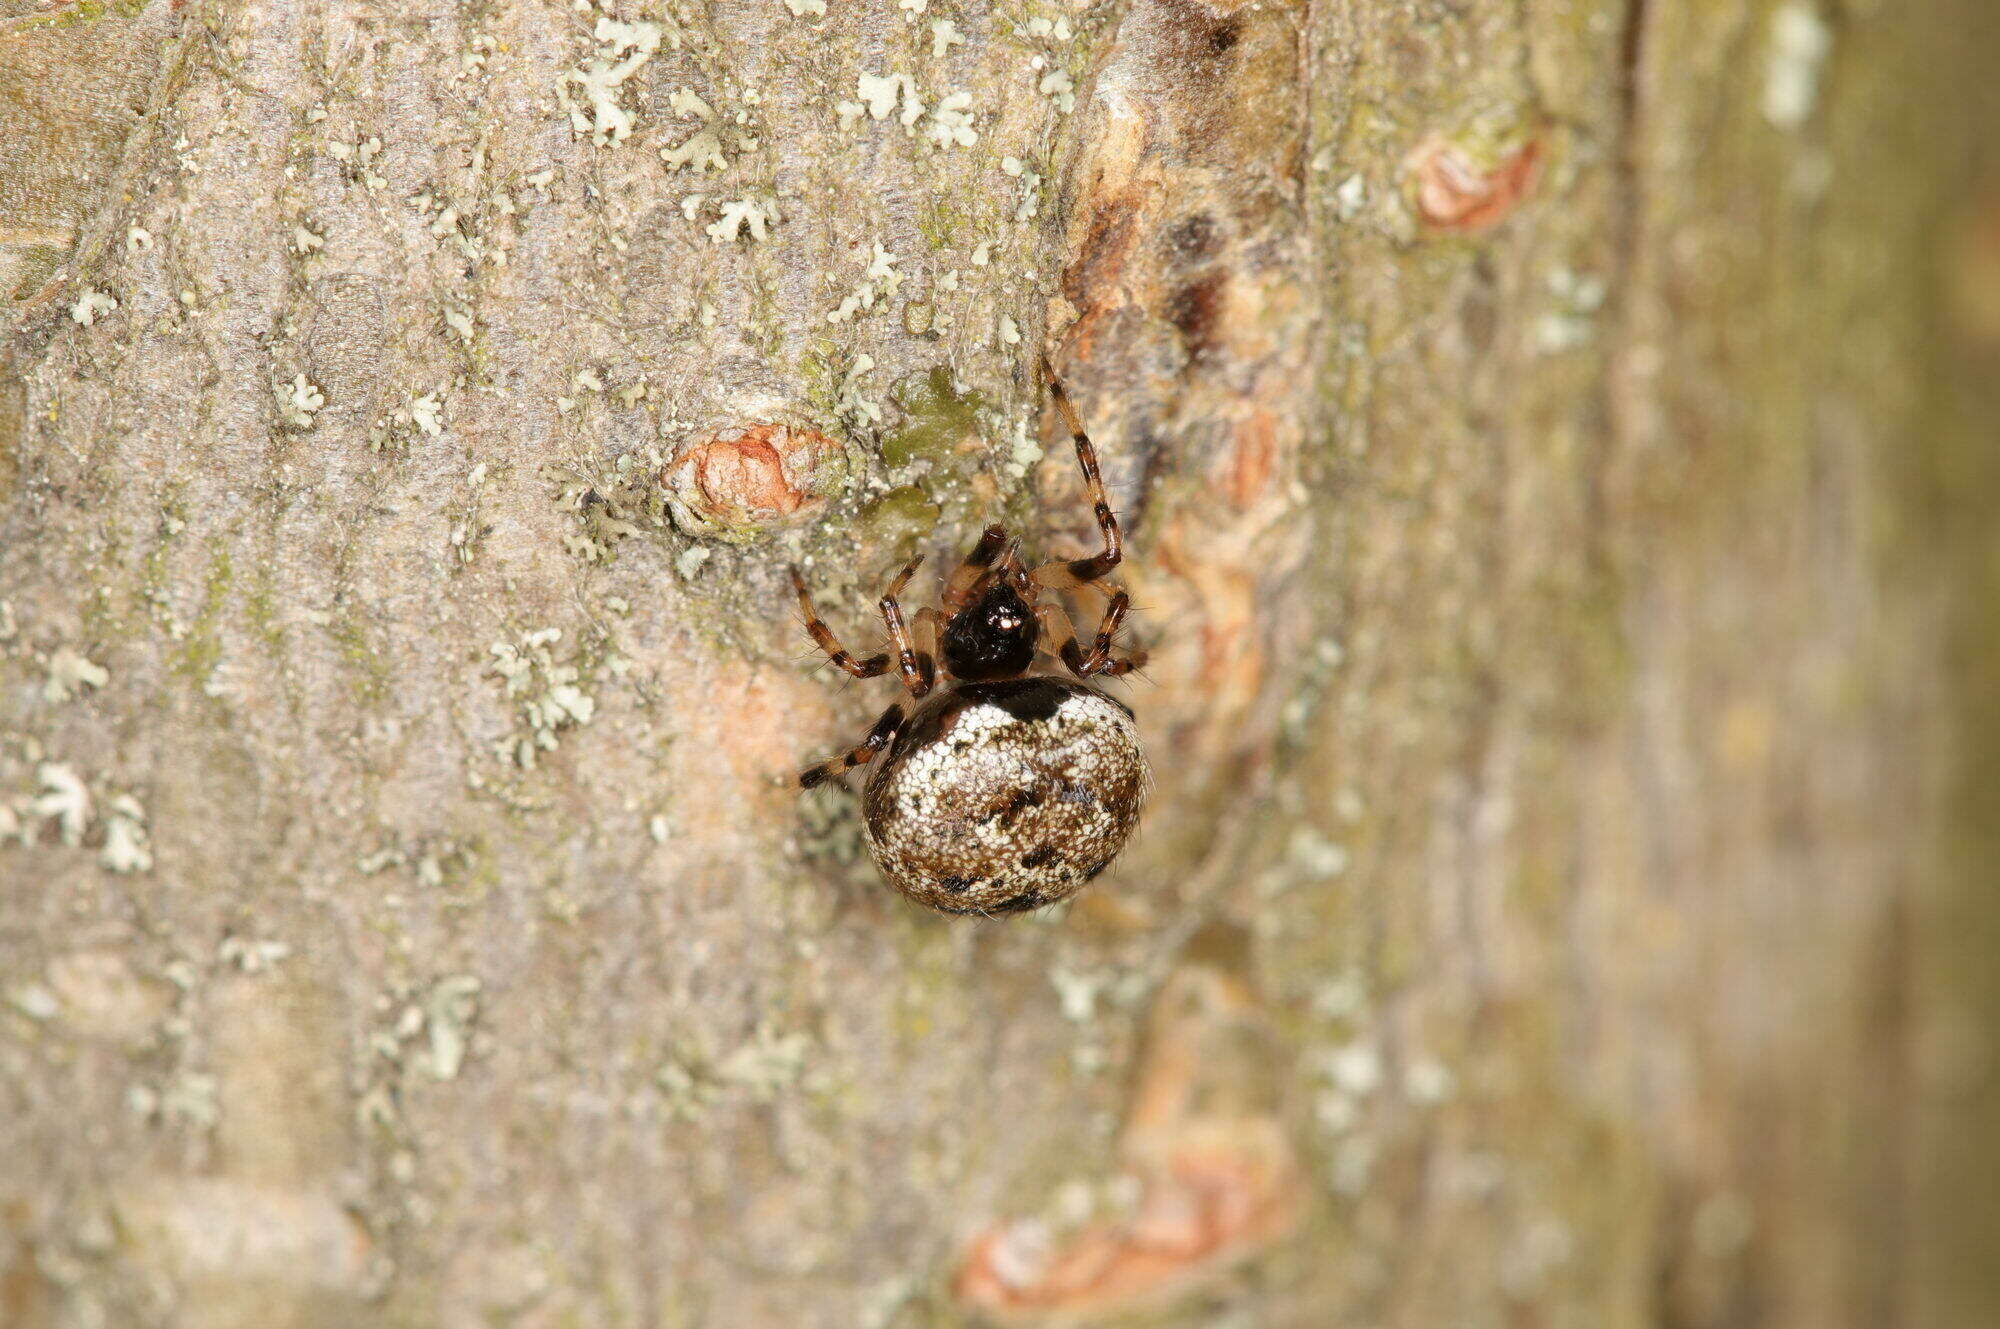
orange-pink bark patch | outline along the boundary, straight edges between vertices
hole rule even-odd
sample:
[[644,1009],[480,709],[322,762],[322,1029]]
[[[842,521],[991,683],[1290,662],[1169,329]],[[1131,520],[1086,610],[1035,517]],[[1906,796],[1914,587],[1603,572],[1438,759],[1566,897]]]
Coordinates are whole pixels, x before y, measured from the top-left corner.
[[1424,223],[1434,229],[1463,233],[1478,232],[1498,223],[1532,192],[1539,175],[1541,148],[1539,139],[1532,139],[1495,160],[1482,161],[1443,136],[1432,136],[1419,145],[1408,159],[1417,210]]
[[1255,1002],[1242,982],[1195,965],[1176,972],[1156,999],[1152,1035],[1120,1144],[1128,1178],[1139,1196],[1128,1214],[1087,1224],[1058,1238],[1041,1219],[998,1222],[970,1241],[953,1284],[958,1302],[1006,1323],[1069,1322],[1157,1306],[1203,1286],[1239,1263],[1263,1252],[1292,1229],[1302,1210],[1303,1191],[1298,1163],[1283,1126],[1270,1110],[1227,1100],[1236,1084],[1226,1051],[1256,1018]]
[[727,521],[765,521],[785,518],[818,499],[813,487],[814,473],[820,458],[836,449],[833,440],[816,431],[776,422],[759,422],[716,431],[683,449],[666,466],[662,478],[681,498],[705,517]]

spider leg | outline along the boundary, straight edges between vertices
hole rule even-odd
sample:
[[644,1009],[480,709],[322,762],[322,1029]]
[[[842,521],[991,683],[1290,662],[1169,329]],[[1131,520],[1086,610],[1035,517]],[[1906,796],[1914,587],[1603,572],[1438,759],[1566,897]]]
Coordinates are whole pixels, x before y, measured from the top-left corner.
[[1147,653],[1137,648],[1122,660],[1113,656],[1113,640],[1129,608],[1129,597],[1122,589],[1114,592],[1096,632],[1092,649],[1086,654],[1078,644],[1069,615],[1057,601],[1039,603],[1035,612],[1043,630],[1046,648],[1081,679],[1095,674],[1122,675],[1143,664]]
[[833,664],[857,678],[869,678],[887,673],[890,667],[890,657],[884,653],[859,661],[845,649],[816,611],[802,575],[795,566],[789,572],[799,606],[804,615],[807,630],[819,648],[827,654]]
[[1085,661],[1085,670],[1090,673],[1110,672],[1113,639],[1129,608],[1130,602],[1128,594],[1121,589],[1113,594],[1098,627],[1092,650]]
[[1054,591],[1097,582],[1122,561],[1122,537],[1105,490],[1095,449],[1061,383],[1045,359],[1043,365],[1057,409],[1071,434],[1096,521],[1104,540],[1103,550],[1097,554],[1074,560],[1053,560],[1040,566],[1031,574],[1034,581]]
[[1111,658],[1097,671],[1108,677],[1117,677],[1143,667],[1149,658],[1149,654],[1144,648],[1134,647],[1123,658]]
[[798,778],[801,789],[811,789],[854,768],[868,763],[891,742],[905,719],[901,704],[893,704],[880,717],[862,743],[842,755],[804,770]]
[[927,607],[918,611],[912,620],[912,635],[917,656],[920,662],[928,662],[930,680],[934,686],[941,667],[939,663],[938,644],[940,629],[940,617],[938,609]]
[[[924,556],[919,554],[908,562],[894,579],[879,601],[878,606],[896,652],[900,674],[913,698],[923,698],[935,683],[936,671],[934,648],[921,650],[909,631],[898,600]],[[923,615],[919,614],[920,629]]]
[[1078,644],[1070,616],[1059,601],[1051,600],[1038,603],[1034,610],[1041,629],[1040,647],[1059,660],[1074,674],[1080,677],[1087,677],[1084,654]]
[[970,604],[973,590],[985,577],[1006,543],[1006,532],[1003,526],[996,524],[988,527],[948,579],[942,598],[945,614],[954,614]]

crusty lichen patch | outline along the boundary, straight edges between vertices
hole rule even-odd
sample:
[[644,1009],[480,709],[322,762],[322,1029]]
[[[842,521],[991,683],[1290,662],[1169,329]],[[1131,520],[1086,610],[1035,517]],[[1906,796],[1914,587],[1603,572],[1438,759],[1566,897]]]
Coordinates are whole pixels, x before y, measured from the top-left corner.
[[555,654],[564,634],[561,628],[550,627],[524,633],[517,641],[503,640],[490,644],[488,672],[501,679],[523,732],[495,743],[495,755],[525,770],[535,769],[541,753],[557,749],[561,732],[589,723],[596,713],[596,701],[589,691],[588,652],[573,652],[564,660]]

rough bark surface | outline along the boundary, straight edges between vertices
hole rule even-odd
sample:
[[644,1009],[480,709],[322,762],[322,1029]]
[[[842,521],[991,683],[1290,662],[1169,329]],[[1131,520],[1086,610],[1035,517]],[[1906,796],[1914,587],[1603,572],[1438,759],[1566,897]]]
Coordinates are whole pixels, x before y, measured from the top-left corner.
[[[1979,211],[1977,105],[1999,64],[1982,4],[1120,0],[1088,7],[792,0],[628,4],[0,4],[0,951],[0,1322],[10,1326],[914,1326],[1107,1318],[1185,1325],[1978,1326],[2000,1312],[1973,1256],[1995,1224],[1952,1202],[1996,1152],[1976,1127],[1996,1074],[1978,1015],[1992,903],[1950,889],[1991,841],[1994,628],[1969,606],[1992,587],[1990,370],[2000,344],[2000,206]],[[996,517],[1051,553],[1087,548],[1092,524],[1035,370],[1044,347],[1089,420],[1126,525],[1149,676],[1129,687],[1161,782],[1137,844],[1080,904],[1019,921],[965,923],[910,909],[876,882],[840,791],[798,797],[790,773],[855,741],[893,690],[813,668],[783,578],[799,562],[843,637],[868,641],[867,604],[911,550],[943,563]]]

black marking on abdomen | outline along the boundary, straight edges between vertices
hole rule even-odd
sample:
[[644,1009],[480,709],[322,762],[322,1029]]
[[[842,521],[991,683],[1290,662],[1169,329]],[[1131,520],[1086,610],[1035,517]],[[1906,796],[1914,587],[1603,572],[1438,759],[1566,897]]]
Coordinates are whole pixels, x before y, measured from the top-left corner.
[[1052,678],[1033,677],[990,682],[962,684],[956,695],[966,703],[994,705],[1018,721],[1040,721],[1052,717],[1066,698],[1081,690]]
[[998,820],[1004,828],[1010,826],[1023,810],[1039,806],[1046,800],[1046,793],[1039,787],[1014,791],[1005,803],[983,820],[988,822]]

